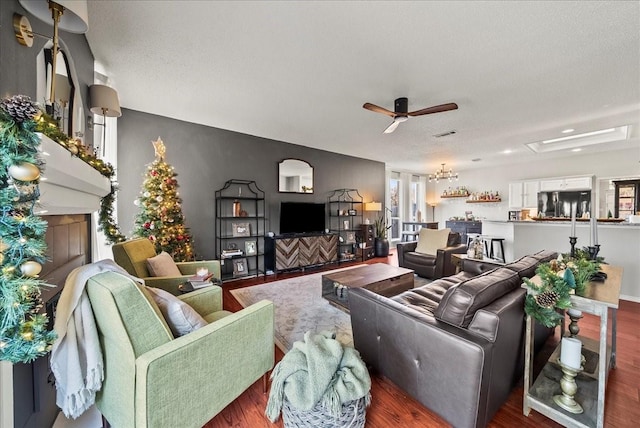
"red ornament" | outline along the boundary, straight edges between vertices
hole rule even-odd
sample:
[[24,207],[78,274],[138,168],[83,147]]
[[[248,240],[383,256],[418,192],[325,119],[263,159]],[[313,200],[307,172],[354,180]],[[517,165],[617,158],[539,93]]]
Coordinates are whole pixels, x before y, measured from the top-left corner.
[[183,235],[177,235],[177,240],[180,241],[184,239]]
[[155,170],[153,170],[150,172],[151,176],[155,176],[154,177],[158,175],[158,172]]
[[150,222],[147,222],[143,224],[143,226],[145,229],[149,229],[150,227]]

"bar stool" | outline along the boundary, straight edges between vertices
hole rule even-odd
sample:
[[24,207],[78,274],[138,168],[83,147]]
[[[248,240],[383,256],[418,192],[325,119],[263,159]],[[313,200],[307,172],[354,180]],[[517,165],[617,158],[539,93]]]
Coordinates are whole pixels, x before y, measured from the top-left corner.
[[478,238],[482,239],[482,235],[478,233],[467,233],[467,240],[466,244],[468,248],[476,238]]
[[[504,247],[503,243],[505,238],[494,236],[489,236],[483,235],[482,238],[485,244],[485,250],[489,258],[500,260],[504,263],[506,262],[505,258]],[[500,257],[497,256],[497,251],[494,252],[495,243],[499,245]]]

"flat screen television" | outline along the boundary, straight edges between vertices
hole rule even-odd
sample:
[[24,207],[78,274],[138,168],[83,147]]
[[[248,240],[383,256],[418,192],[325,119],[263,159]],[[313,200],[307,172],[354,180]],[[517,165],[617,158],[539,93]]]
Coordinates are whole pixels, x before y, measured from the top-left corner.
[[280,217],[280,234],[304,233],[321,232],[325,230],[325,203],[286,202],[281,202]]

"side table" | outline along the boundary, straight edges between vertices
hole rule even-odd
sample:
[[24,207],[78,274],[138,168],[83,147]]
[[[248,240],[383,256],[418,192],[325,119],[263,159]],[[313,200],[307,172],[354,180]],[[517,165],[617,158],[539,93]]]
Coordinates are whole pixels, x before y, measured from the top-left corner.
[[[561,394],[559,382],[557,361],[560,355],[560,344],[553,353],[537,378],[533,380],[533,341],[535,324],[530,316],[526,316],[525,359],[523,414],[527,417],[532,409],[567,427],[604,427],[605,390],[608,370],[615,367],[616,349],[617,315],[623,268],[618,266],[602,265],[600,269],[608,274],[606,282],[591,282],[586,286],[585,296],[570,296],[573,308],[600,317],[599,341],[577,336],[583,342],[583,354],[587,359],[587,365],[592,360],[592,370],[581,373],[575,378],[578,386],[577,401],[582,401],[584,412],[580,414],[572,414],[562,409],[553,402],[553,395]],[[610,308],[612,313],[611,345],[607,346],[608,326],[608,312]],[[537,275],[532,278],[533,282],[540,281]],[[564,335],[564,321],[561,326]]]

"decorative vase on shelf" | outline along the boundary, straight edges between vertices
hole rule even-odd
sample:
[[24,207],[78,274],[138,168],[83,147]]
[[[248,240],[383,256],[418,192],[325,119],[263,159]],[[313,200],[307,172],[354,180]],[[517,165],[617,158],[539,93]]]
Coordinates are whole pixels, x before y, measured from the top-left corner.
[[241,205],[240,201],[236,200],[234,200],[233,205],[233,216],[235,217],[239,217],[241,213],[242,209],[241,210]]

